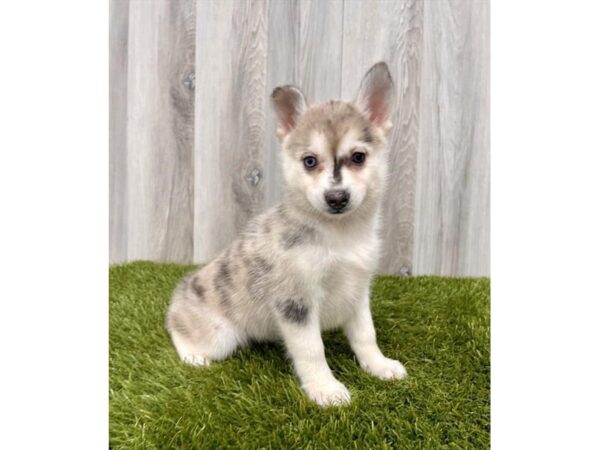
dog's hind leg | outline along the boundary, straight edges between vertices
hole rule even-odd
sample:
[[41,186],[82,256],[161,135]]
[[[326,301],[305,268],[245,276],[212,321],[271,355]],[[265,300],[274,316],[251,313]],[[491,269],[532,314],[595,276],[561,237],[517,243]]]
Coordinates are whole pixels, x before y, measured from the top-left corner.
[[199,318],[195,317],[189,321],[189,316],[185,317],[179,316],[177,311],[169,314],[168,323],[168,328],[174,345],[181,360],[186,363],[199,366],[208,365],[212,361],[224,360],[236,350],[240,343],[240,338],[234,327],[225,318],[221,319],[216,316]]
[[[195,276],[190,276],[182,281],[174,293],[172,301],[167,314],[166,326],[175,347],[182,361],[194,365],[206,365],[213,361],[223,360],[233,353],[243,340],[233,323],[226,317],[218,306],[212,301],[214,294],[211,289],[203,287]],[[204,286],[209,284],[204,282]]]

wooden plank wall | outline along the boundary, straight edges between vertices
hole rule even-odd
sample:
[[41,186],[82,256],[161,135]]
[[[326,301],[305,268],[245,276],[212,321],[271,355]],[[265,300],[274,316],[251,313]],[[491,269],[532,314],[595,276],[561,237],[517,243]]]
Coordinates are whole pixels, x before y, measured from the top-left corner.
[[193,160],[195,41],[195,2],[191,0],[154,0],[150,1],[130,0],[129,16],[127,107],[127,260],[144,259],[175,261],[190,261],[193,254]]
[[195,164],[195,191],[194,261],[205,262],[212,258],[233,239],[251,217],[264,209],[263,159],[265,134],[266,87],[267,47],[267,1],[203,0],[197,3],[196,59],[203,70],[197,72],[196,99],[198,119],[196,123]]
[[366,69],[379,60],[387,60],[397,85],[396,109],[389,147],[392,170],[384,208],[382,272],[405,274],[489,275],[489,0],[111,0],[110,121],[110,254],[111,262],[145,259],[181,262],[206,262],[233,239],[249,218],[275,203],[283,190],[274,118],[268,99],[274,86],[291,83],[300,85],[311,103],[334,98],[353,99]]
[[127,83],[128,43],[129,0],[110,0],[109,7],[109,25],[110,29],[109,40],[109,181],[109,258],[111,263],[128,260],[127,253],[127,148]]
[[419,148],[417,155],[415,197],[415,227],[413,265],[415,273],[432,273],[446,275],[472,275],[489,274],[489,163],[489,3],[485,1],[440,1],[424,1],[419,138]]

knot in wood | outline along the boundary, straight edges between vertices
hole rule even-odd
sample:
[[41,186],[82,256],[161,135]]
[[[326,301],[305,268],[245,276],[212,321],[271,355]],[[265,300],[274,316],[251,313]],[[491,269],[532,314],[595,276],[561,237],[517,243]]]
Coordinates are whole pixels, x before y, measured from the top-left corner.
[[411,275],[411,271],[410,267],[404,266],[403,265],[400,269],[400,275],[403,276],[409,276]]
[[183,83],[188,89],[193,90],[195,89],[195,72],[193,71],[190,73],[184,78]]
[[245,177],[246,179],[251,185],[256,186],[259,182],[262,176],[262,174],[260,170],[255,168]]

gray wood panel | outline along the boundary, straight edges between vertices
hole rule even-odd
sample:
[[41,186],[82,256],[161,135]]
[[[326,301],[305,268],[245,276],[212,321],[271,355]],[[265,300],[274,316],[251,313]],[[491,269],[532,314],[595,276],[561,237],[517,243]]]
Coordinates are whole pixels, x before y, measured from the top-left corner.
[[232,240],[251,217],[264,209],[264,156],[266,91],[267,29],[268,3],[264,1],[205,0],[198,2],[197,16],[196,59],[199,68],[196,81],[196,96],[195,193],[194,262],[205,262],[211,259]]
[[127,72],[128,48],[129,0],[110,0],[109,5],[109,263],[123,262],[127,260],[127,114]]
[[421,274],[466,275],[489,275],[489,1],[425,1],[419,136],[419,149],[417,162],[416,205],[414,255],[414,273]]
[[[268,16],[269,39],[267,73],[267,91],[265,95],[268,99],[274,87],[286,84],[295,84],[301,88],[309,103],[316,103],[340,97],[342,76],[341,72],[344,6],[343,0],[331,0],[326,2],[315,0],[306,0],[278,1],[270,1]],[[267,206],[274,204],[281,197],[283,185],[280,161],[280,144],[275,134],[276,128],[274,113],[269,103],[266,113],[265,198]]]
[[421,49],[422,45],[423,0],[380,1],[376,0],[346,0],[344,11],[344,52],[342,62],[342,94],[345,99],[355,99],[363,75],[375,63],[382,60],[388,62],[396,87],[396,97],[393,120],[394,126],[390,133],[388,146],[390,170],[388,187],[383,207],[382,236],[384,243],[379,269],[385,273],[408,274],[412,272],[415,169],[419,127],[419,102]]
[[270,103],[270,96],[274,88],[281,85],[298,83],[298,53],[300,37],[300,5],[298,0],[289,1],[270,1],[268,13],[268,33],[267,88],[265,95],[269,101],[266,112],[265,159],[264,163],[265,171],[265,200],[267,207],[275,204],[281,197],[283,189],[283,180],[280,155],[281,149],[279,140],[276,136],[276,118]]
[[195,6],[195,0],[170,1],[166,0],[143,1],[131,0],[129,15],[128,112],[127,134],[128,230],[128,259],[147,259],[182,262],[190,261],[193,253],[193,132],[194,108]]
[[299,61],[296,67],[297,72],[295,79],[305,95],[309,103],[315,103],[341,97],[341,72],[344,5],[342,0],[331,0],[324,2],[317,0],[303,0],[299,3],[300,25],[299,48]]
[[390,273],[465,275],[489,275],[489,0],[177,0],[110,0],[110,263],[138,259],[185,262],[206,262],[232,241],[248,219],[276,202],[282,194],[280,145],[275,135],[275,118],[268,99],[273,88],[284,83],[300,85],[310,103],[335,98],[353,100],[364,72],[376,61],[387,60],[396,82],[398,94],[390,143],[390,181],[383,209],[383,256],[379,271]]

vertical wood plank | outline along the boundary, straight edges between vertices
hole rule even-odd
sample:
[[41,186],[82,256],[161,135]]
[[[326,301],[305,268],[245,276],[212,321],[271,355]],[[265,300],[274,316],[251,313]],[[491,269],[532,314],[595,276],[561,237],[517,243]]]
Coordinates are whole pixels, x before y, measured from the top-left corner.
[[419,148],[417,166],[414,260],[415,273],[450,275],[489,275],[489,0],[464,2],[456,0],[425,1],[424,16],[424,37],[421,91]]
[[[288,1],[270,1],[268,12],[268,45],[266,97],[268,100],[274,88],[281,85],[290,84],[298,84],[298,55],[300,35],[300,4],[298,0]],[[268,207],[274,204],[281,198],[283,188],[283,179],[280,155],[281,150],[280,143],[276,135],[276,118],[269,99],[266,110],[265,163],[265,202]]]
[[[295,84],[301,88],[309,103],[316,103],[340,97],[341,90],[341,75],[343,20],[344,5],[342,0],[321,1],[317,0],[302,0],[280,1],[270,1],[268,18],[269,22],[269,36],[267,78],[267,98],[275,87],[284,84]],[[267,109],[265,178],[266,204],[270,206],[278,201],[283,191],[283,180],[280,163],[280,144],[276,137],[275,116],[269,104]]]
[[109,5],[109,187],[109,264],[127,261],[127,134],[127,73],[129,0],[110,0]]
[[296,65],[296,78],[309,103],[317,103],[340,97],[341,93],[341,69],[343,38],[343,17],[344,5],[342,0],[330,0],[326,2],[318,0],[301,0],[299,4],[300,24],[299,49],[299,61]]
[[199,67],[196,83],[195,172],[195,242],[194,261],[205,262],[211,259],[233,239],[250,218],[264,208],[264,133],[266,98],[267,30],[267,2],[262,0],[235,1],[231,0],[204,0],[197,3],[196,59]]
[[412,272],[415,172],[419,127],[419,105],[423,24],[423,0],[346,0],[344,11],[344,32],[342,68],[342,96],[349,101],[355,98],[362,78],[367,70],[375,63],[382,60],[387,62],[396,85],[396,97],[393,119],[394,126],[390,134],[388,143],[390,171],[387,191],[382,210],[382,229],[383,249],[379,269],[382,273],[407,274]]
[[164,0],[145,1],[132,0],[130,6],[129,42],[127,167],[128,171],[128,259],[151,259],[161,261],[188,262],[193,258],[193,158],[194,78],[195,35],[195,0],[172,1]]

